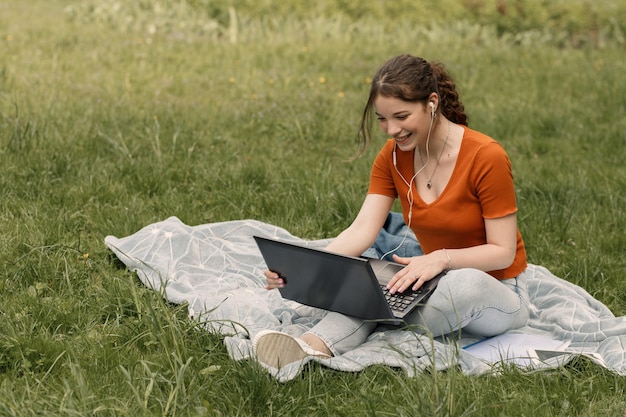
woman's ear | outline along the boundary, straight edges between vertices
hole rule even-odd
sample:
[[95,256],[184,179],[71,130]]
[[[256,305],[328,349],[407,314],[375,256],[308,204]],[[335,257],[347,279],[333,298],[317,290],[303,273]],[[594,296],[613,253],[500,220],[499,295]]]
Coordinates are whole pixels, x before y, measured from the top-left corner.
[[439,103],[439,98],[437,94],[433,92],[429,95],[428,100],[428,105],[431,111],[431,116],[434,118],[436,114],[438,107]]

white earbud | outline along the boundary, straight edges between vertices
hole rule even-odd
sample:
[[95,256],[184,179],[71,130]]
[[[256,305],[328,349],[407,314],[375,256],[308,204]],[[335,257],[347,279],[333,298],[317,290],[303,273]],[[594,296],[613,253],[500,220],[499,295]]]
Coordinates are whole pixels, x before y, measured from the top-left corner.
[[429,105],[431,109],[431,117],[434,118],[435,116],[435,105],[432,101],[428,103],[430,104]]

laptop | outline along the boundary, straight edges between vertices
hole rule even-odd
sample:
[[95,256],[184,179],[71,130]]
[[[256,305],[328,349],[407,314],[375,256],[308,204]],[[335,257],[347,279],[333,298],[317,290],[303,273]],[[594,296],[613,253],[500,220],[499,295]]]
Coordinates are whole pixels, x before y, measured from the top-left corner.
[[385,287],[395,273],[402,269],[403,265],[384,260],[346,256],[322,250],[258,236],[253,236],[268,268],[281,276],[285,282],[285,287],[278,289],[283,297],[307,305],[365,319],[401,324],[404,318],[418,306],[423,304],[433,292],[443,273],[428,281],[418,291],[406,290],[402,293],[390,294]]

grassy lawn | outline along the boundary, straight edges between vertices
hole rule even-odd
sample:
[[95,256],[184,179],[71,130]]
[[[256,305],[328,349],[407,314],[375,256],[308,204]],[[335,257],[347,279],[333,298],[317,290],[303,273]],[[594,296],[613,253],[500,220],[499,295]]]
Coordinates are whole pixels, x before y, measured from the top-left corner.
[[626,379],[581,359],[553,372],[527,373],[508,368],[499,376],[466,376],[455,370],[425,372],[411,379],[397,370],[377,365],[355,375],[312,365],[294,381],[280,385],[254,362],[233,362],[217,336],[203,331],[187,318],[186,306],[169,305],[118,263],[102,243],[105,235],[127,236],[146,225],[175,215],[188,225],[251,218],[281,226],[299,236],[311,239],[333,237],[351,222],[364,198],[376,145],[354,162],[346,162],[356,149],[356,131],[373,72],[387,57],[406,52],[445,62],[458,84],[472,126],[499,140],[511,156],[518,194],[519,223],[531,261],[586,289],[619,316],[626,316],[626,210],[626,117],[625,7],[617,2],[572,0],[359,2],[355,0],[303,2],[178,0],[113,1],[105,0],[0,0],[0,416],[78,415],[119,416],[163,415],[192,416],[320,415],[555,416],[626,416]]

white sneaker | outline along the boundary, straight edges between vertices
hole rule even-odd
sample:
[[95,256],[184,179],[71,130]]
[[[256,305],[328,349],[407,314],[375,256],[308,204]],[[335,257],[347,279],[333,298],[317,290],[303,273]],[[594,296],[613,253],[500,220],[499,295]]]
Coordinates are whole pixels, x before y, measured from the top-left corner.
[[267,366],[279,369],[291,363],[303,360],[308,357],[330,358],[330,355],[317,351],[305,342],[297,338],[282,332],[267,330],[263,330],[255,335],[252,342],[254,351],[258,361]]

